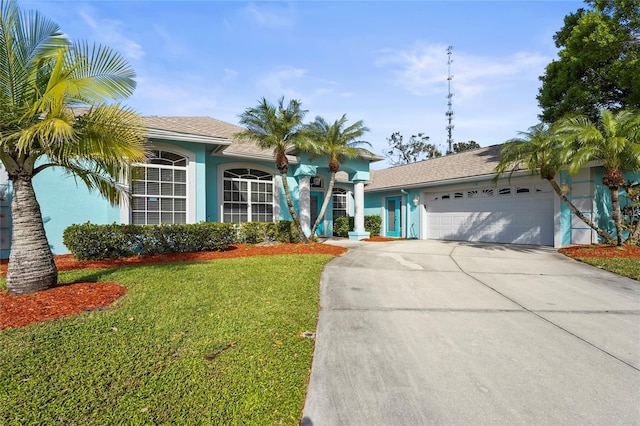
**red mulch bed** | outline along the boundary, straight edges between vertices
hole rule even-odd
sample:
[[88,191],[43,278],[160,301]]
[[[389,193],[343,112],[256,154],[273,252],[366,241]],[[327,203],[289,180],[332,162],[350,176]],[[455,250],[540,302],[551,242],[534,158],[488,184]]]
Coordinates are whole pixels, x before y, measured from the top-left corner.
[[617,247],[612,245],[600,244],[594,244],[592,245],[585,245],[565,247],[560,249],[559,252],[573,258],[586,258],[590,257],[607,258],[640,258],[640,247],[635,245],[624,245],[621,247]]
[[372,242],[382,242],[397,241],[404,240],[404,238],[398,238],[379,236],[371,236],[373,237],[366,238],[361,240],[361,241]]
[[[127,288],[114,283],[75,283],[71,284],[63,284],[45,291],[24,295],[12,295],[0,292],[0,330],[12,327],[19,327],[77,314],[83,312],[102,308],[112,303],[126,293]],[[54,256],[59,271],[78,269],[120,267],[148,264],[189,261],[210,260],[216,259],[268,255],[315,254],[328,254],[336,256],[345,253],[347,248],[323,244],[294,244],[248,245],[238,244],[230,247],[226,252],[194,252],[143,256],[97,261],[82,261],[74,259],[72,255]],[[5,259],[0,266],[0,274],[6,274],[7,264]]]

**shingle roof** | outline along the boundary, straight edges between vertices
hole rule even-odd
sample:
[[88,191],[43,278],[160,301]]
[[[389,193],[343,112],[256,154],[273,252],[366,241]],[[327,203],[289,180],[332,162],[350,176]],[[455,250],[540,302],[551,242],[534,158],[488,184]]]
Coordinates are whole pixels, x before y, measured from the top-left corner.
[[250,156],[252,157],[273,158],[272,151],[259,148],[254,142],[237,139],[235,134],[246,129],[236,125],[205,116],[186,117],[180,116],[176,117],[156,116],[145,116],[143,119],[152,136],[168,132],[182,134],[186,136],[193,135],[216,139],[222,142],[227,142],[227,146],[221,151],[226,155]]
[[409,187],[424,184],[430,184],[443,183],[447,181],[464,178],[485,176],[490,177],[494,175],[494,170],[500,159],[501,144],[491,146],[421,161],[405,165],[397,166],[381,170],[372,170],[371,175],[371,180],[365,187],[365,191],[370,191]]
[[243,130],[241,127],[209,117],[189,117],[155,116],[144,116],[143,119],[147,128],[151,130],[157,130],[168,131],[186,134],[228,139],[232,140],[234,134]]

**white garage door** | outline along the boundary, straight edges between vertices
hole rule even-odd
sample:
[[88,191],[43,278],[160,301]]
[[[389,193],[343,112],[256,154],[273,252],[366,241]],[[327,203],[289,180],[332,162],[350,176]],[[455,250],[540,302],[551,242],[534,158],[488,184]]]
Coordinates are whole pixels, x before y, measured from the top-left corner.
[[545,245],[553,245],[553,192],[547,182],[540,181],[535,183],[506,186],[494,186],[467,188],[445,192],[431,192],[426,194],[426,238],[431,239]]

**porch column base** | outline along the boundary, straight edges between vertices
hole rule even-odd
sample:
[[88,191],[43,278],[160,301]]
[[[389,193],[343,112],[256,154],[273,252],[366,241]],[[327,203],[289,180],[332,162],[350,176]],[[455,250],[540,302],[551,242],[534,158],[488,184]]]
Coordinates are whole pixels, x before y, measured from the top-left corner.
[[370,237],[370,233],[364,230],[365,229],[360,229],[354,228],[354,230],[349,232],[348,231],[349,240],[351,240],[358,241]]

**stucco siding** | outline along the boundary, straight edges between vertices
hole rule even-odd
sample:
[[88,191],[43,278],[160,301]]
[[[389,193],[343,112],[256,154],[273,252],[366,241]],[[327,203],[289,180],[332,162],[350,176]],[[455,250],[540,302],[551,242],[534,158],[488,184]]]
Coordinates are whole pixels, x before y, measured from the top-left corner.
[[64,246],[62,236],[65,229],[72,224],[80,224],[88,221],[98,224],[120,223],[120,208],[111,206],[98,192],[89,192],[82,182],[78,182],[72,177],[65,174],[58,168],[49,168],[37,175],[32,182],[40,205],[45,229],[50,246],[54,254],[63,254],[68,253],[68,249]]

